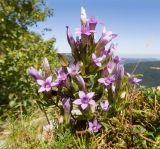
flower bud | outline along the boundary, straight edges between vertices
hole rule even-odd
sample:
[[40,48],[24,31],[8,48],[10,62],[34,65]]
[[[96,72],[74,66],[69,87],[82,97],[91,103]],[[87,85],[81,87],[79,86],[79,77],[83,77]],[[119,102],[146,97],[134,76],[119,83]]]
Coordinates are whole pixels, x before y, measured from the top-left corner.
[[86,26],[87,22],[87,17],[85,9],[82,7],[81,8],[81,13],[80,11],[81,20],[81,24],[82,26]]
[[42,79],[42,71],[41,70],[37,71],[35,68],[31,67],[28,69],[28,73],[35,81],[39,79]]
[[45,74],[45,78],[49,77],[50,75],[50,66],[47,58],[44,58],[43,62]]

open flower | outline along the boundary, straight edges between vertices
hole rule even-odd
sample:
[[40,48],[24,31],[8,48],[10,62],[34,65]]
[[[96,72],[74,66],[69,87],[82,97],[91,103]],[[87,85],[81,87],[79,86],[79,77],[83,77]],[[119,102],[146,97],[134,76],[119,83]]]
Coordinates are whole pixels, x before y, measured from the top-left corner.
[[106,31],[106,29],[104,26],[102,33],[102,35],[98,42],[96,46],[96,49],[97,53],[100,53],[100,50],[104,48],[108,42],[109,43],[113,38],[117,37],[117,35],[112,33],[111,31]]
[[107,112],[109,109],[109,104],[108,100],[103,100],[105,101],[101,101],[100,104],[101,107],[103,111]]
[[98,79],[98,82],[102,84],[107,87],[110,85],[114,85],[113,84],[115,80],[115,77],[113,76],[106,76],[108,77]]
[[58,87],[58,85],[62,85],[63,82],[67,79],[67,75],[64,71],[62,67],[57,71],[55,71],[55,72],[57,76],[57,78],[55,82],[57,85]]
[[139,82],[143,80],[141,79],[139,79],[135,77],[128,73],[127,72],[127,76],[130,77],[128,79],[129,83],[133,84],[134,85],[139,85]]
[[141,79],[140,79],[133,77],[134,78],[129,78],[128,80],[131,84],[135,85],[139,85],[139,82],[143,80]]
[[102,126],[101,123],[100,125],[96,119],[92,122],[87,123],[89,124],[89,126],[88,130],[95,133],[99,131]]
[[72,76],[76,76],[79,75],[80,71],[79,70],[80,64],[78,62],[76,65],[72,64],[68,67],[67,68],[68,73]]
[[37,83],[41,86],[39,90],[37,91],[40,92],[45,92],[43,91],[49,92],[50,91],[52,87],[57,85],[57,83],[53,82],[52,81],[52,76],[48,76],[50,77],[46,78],[46,80],[37,80]]
[[37,71],[35,68],[31,67],[28,69],[28,73],[35,81],[39,79],[42,79],[42,71],[41,70]]
[[90,105],[95,105],[96,104],[94,100],[92,99],[94,95],[94,92],[85,93],[84,91],[79,91],[79,96],[80,98],[75,100],[73,103],[77,105],[80,105],[83,110],[87,108],[89,104]]
[[92,55],[92,60],[95,65],[99,67],[103,66],[102,65],[101,62],[103,59],[103,57],[98,57],[98,59],[94,53]]

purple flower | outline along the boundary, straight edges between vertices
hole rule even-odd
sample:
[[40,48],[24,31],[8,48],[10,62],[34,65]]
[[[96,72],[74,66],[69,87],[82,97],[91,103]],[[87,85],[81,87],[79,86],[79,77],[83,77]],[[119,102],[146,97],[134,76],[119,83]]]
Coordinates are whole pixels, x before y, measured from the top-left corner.
[[103,57],[98,57],[98,59],[94,53],[92,55],[92,60],[95,65],[99,67],[103,66],[102,65],[101,62],[103,59]]
[[95,31],[96,26],[98,21],[96,21],[98,20],[93,17],[91,17],[88,22],[89,24],[89,28],[91,32],[94,31]]
[[82,76],[79,75],[77,76],[76,77],[79,83],[82,87],[83,90],[86,91],[86,86],[84,80]]
[[47,58],[44,58],[43,62],[45,73],[45,78],[49,77],[50,75],[50,66]]
[[43,91],[49,92],[50,91],[52,87],[58,85],[54,82],[52,82],[52,76],[48,76],[50,77],[46,78],[46,80],[37,80],[37,83],[41,86],[39,90],[37,91],[40,92],[45,92]]
[[68,73],[72,76],[76,76],[79,75],[80,71],[79,70],[80,65],[78,61],[76,65],[72,64],[71,63],[70,67],[67,67],[67,69]]
[[83,37],[84,35],[87,36],[91,35],[91,30],[90,32],[89,26],[81,26],[81,28],[77,28],[76,31],[77,34],[81,34]]
[[115,76],[106,76],[108,77],[98,79],[98,82],[105,85],[107,88],[108,86],[113,84],[115,80]]
[[139,79],[134,77],[132,78],[128,78],[128,80],[131,84],[138,85],[139,85],[139,82],[143,79]]
[[28,73],[31,77],[32,75],[32,77],[35,81],[39,79],[42,79],[42,71],[41,70],[37,71],[35,68],[31,67],[28,69]]
[[112,55],[114,50],[116,49],[116,45],[115,44],[111,44],[109,48],[110,49],[104,49],[102,54],[105,56],[107,56]]
[[74,52],[76,49],[76,43],[70,30],[68,26],[66,26],[67,30],[67,39],[69,44],[71,48],[73,53],[74,53]]
[[113,60],[115,64],[117,64],[121,62],[121,60],[117,55],[116,58],[115,56]]
[[124,74],[124,66],[122,64],[118,64],[115,66],[114,73],[116,80],[121,80],[123,78]]
[[62,101],[64,112],[69,113],[70,113],[71,106],[70,99],[71,98],[63,98]]
[[96,119],[92,122],[89,122],[89,126],[88,130],[95,133],[99,131],[102,126],[101,123],[100,125]]
[[105,101],[101,101],[100,104],[101,107],[103,111],[107,112],[109,109],[109,104],[108,100],[103,100]]
[[108,66],[106,67],[109,74],[111,74],[113,69],[113,64],[114,63],[110,62],[106,65]]
[[67,79],[67,75],[64,71],[62,67],[57,71],[55,71],[55,72],[57,76],[57,78],[55,82],[57,85],[58,87],[58,85],[62,85],[63,82]]
[[81,105],[81,107],[83,110],[87,108],[89,104],[90,105],[95,105],[96,104],[94,100],[92,99],[94,95],[94,92],[85,93],[84,91],[79,91],[79,95],[80,99],[76,99],[73,103],[77,105]]
[[99,53],[101,49],[103,49],[106,45],[108,43],[114,38],[118,36],[117,35],[112,33],[111,31],[106,31],[106,28],[104,27],[101,38],[99,40],[96,46],[96,51]]
[[143,80],[141,79],[139,79],[133,76],[128,73],[127,72],[127,76],[130,77],[128,79],[129,83],[133,84],[134,85],[139,85],[139,82]]

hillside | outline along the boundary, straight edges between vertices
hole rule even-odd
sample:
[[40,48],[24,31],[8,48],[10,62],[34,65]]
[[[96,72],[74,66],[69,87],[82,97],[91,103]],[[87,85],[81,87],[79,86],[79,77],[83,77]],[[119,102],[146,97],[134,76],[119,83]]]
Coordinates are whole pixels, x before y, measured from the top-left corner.
[[159,86],[160,84],[160,61],[149,61],[147,62],[141,62],[137,64],[138,63],[129,63],[125,64],[125,70],[130,73],[132,73],[132,72],[135,68],[134,74],[143,74],[141,85],[144,85],[148,87]]

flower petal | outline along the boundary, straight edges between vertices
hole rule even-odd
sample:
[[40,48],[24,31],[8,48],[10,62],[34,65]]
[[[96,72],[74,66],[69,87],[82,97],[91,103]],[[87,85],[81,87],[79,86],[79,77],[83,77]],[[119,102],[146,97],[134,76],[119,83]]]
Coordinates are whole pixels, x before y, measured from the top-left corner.
[[46,80],[46,82],[50,82],[48,83],[52,82],[52,76],[49,76]]
[[38,91],[39,92],[44,92],[45,90],[45,88],[44,87],[40,87]]
[[51,85],[53,87],[57,86],[59,84],[56,80],[55,82],[52,82]]
[[96,56],[93,52],[92,57],[92,59],[95,60],[96,58]]
[[81,107],[83,110],[87,108],[88,104],[81,104]]
[[93,92],[91,92],[87,94],[87,97],[90,99],[93,97],[95,93]]
[[89,124],[89,127],[93,127],[93,123],[91,122],[87,123]]
[[89,104],[94,105],[97,103],[93,100],[91,100],[90,99]]
[[94,119],[93,124],[95,126],[97,126],[98,122],[97,119]]
[[101,83],[105,83],[105,79],[103,78],[101,78],[97,80],[99,81],[97,82]]
[[79,96],[81,99],[85,97],[86,95],[84,91],[79,91]]
[[81,105],[82,104],[81,99],[76,99],[73,103],[77,105]]
[[51,87],[49,87],[44,89],[48,92],[51,90]]
[[43,86],[45,82],[43,81],[45,80],[37,80],[37,83],[42,86]]

